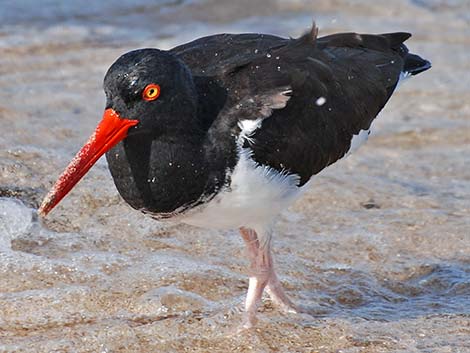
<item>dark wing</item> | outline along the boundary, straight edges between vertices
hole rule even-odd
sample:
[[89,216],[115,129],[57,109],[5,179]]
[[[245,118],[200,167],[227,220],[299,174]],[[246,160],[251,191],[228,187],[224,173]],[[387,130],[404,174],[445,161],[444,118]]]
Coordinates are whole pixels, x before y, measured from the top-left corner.
[[287,171],[300,175],[300,185],[304,184],[315,174],[344,156],[350,148],[352,138],[362,130],[368,130],[372,122],[388,100],[396,86],[404,66],[403,56],[407,53],[401,47],[407,48],[401,43],[410,36],[403,33],[380,35],[361,35],[353,33],[347,33],[320,38],[316,41],[308,35],[296,40],[272,54],[280,58],[280,70],[288,73],[291,78],[292,96],[285,108],[281,110],[274,110],[270,118],[264,120],[262,126],[252,136],[253,143],[245,142],[245,146],[253,149],[253,157],[258,163],[270,166],[280,171]]
[[[200,115],[206,119],[209,132],[216,135],[219,143],[224,136],[227,147],[232,136],[240,133],[240,121],[248,119],[264,119],[261,126],[244,143],[253,150],[253,157],[258,163],[270,166],[278,170],[299,174],[301,186],[312,176],[344,156],[350,148],[353,135],[367,129],[390,97],[404,68],[404,59],[408,49],[402,44],[410,35],[406,33],[396,33],[380,35],[362,35],[354,33],[346,33],[317,38],[315,29],[298,39],[284,39],[268,35],[252,34],[233,35],[225,34],[203,38],[175,48],[170,51],[183,60],[193,73],[200,97]],[[289,90],[289,99],[284,100],[284,106],[272,102]]]

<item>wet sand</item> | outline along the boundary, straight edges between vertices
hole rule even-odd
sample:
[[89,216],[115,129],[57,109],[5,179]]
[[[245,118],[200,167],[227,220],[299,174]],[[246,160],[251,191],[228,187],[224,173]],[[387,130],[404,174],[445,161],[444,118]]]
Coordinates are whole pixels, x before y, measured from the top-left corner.
[[[122,0],[99,5],[23,2],[7,1],[2,4],[0,32],[0,188],[0,352],[443,352],[470,352],[470,4],[466,1],[342,1],[185,1],[159,1],[149,6],[147,2]],[[263,32],[296,37],[308,28],[314,17],[323,35],[339,31],[372,32],[410,31],[415,35],[407,43],[410,49],[433,62],[433,69],[404,83],[375,122],[369,142],[350,157],[321,172],[305,196],[281,215],[274,236],[275,263],[289,295],[307,311],[303,314],[283,314],[265,299],[256,329],[238,334],[243,299],[247,288],[246,261],[238,232],[216,232],[182,225],[158,223],[131,209],[119,198],[103,158],[60,205],[45,220],[38,220],[35,210],[48,189],[98,123],[105,105],[101,84],[106,69],[122,52],[141,47],[168,48],[200,36],[223,32]]]

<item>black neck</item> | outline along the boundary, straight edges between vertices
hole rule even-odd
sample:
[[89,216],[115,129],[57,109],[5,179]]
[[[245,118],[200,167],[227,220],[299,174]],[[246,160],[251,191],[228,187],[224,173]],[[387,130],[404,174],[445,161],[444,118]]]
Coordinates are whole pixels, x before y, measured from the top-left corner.
[[[153,213],[170,213],[182,211],[189,206],[193,206],[204,199],[211,198],[224,185],[226,170],[234,167],[236,155],[229,159],[225,155],[219,139],[215,138],[213,132],[200,133],[196,130],[187,129],[185,134],[168,132],[157,136],[143,133],[129,136],[117,145],[106,154],[110,170],[117,188],[122,197],[135,209],[143,209]],[[225,143],[233,145],[231,149],[235,150],[235,142],[233,138],[229,138]]]

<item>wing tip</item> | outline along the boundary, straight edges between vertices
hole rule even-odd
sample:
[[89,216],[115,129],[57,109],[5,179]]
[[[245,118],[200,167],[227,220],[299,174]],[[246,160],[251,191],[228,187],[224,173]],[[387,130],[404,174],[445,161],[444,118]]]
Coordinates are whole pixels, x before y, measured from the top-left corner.
[[385,33],[380,35],[386,38],[387,38],[392,48],[397,47],[401,45],[411,37],[412,37],[412,34],[408,32],[395,32],[391,33]]

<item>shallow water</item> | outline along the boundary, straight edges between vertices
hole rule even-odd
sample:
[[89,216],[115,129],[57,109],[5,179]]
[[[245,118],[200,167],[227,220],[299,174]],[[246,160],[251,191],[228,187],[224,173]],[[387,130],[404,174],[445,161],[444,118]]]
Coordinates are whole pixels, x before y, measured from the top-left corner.
[[[7,0],[0,3],[0,119],[4,133],[0,135],[0,352],[470,352],[470,6],[468,0],[402,1],[227,1],[138,1],[124,0],[90,4],[76,2]],[[353,155],[318,175],[310,191],[281,216],[273,238],[277,267],[289,295],[307,311],[303,314],[282,314],[266,299],[255,330],[237,334],[247,282],[243,243],[236,232],[219,232],[156,222],[129,208],[118,196],[103,158],[46,220],[38,220],[35,211],[42,197],[97,124],[105,103],[100,84],[107,68],[123,51],[146,46],[167,48],[199,36],[221,32],[261,32],[297,36],[307,29],[314,16],[322,35],[338,31],[383,32],[403,30],[415,33],[408,46],[433,62],[433,69],[403,84],[376,121],[369,142]]]

